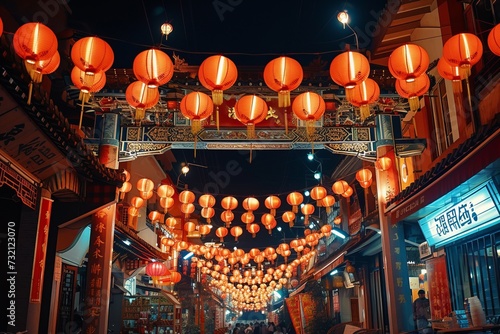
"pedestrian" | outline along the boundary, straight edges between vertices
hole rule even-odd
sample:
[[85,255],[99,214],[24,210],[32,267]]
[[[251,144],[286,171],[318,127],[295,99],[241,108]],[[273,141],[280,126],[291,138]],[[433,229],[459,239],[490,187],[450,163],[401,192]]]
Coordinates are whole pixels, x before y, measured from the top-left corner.
[[421,334],[431,332],[429,327],[430,311],[430,304],[429,299],[427,299],[425,295],[425,291],[421,289],[418,292],[418,298],[414,300],[413,307],[413,318],[417,329]]

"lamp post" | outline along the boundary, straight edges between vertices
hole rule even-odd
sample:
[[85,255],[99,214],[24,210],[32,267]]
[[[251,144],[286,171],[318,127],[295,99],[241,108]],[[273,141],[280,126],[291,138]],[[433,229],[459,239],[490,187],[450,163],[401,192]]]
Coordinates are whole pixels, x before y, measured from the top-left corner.
[[345,30],[345,26],[347,26],[353,33],[355,37],[356,45],[356,50],[359,50],[359,45],[357,33],[355,31],[349,24],[349,16],[346,10],[339,12],[337,16],[338,21],[342,23]]

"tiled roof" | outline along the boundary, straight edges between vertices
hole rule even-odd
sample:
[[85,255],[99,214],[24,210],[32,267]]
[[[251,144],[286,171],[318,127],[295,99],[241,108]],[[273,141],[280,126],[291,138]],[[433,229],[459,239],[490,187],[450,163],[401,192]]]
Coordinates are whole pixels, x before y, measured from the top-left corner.
[[387,203],[388,207],[394,204],[401,202],[415,194],[432,183],[450,168],[462,160],[466,158],[468,154],[478,146],[478,144],[482,142],[492,135],[500,128],[500,114],[497,114],[493,121],[481,127],[479,130],[463,143],[451,152],[431,169],[421,176]]
[[23,109],[26,113],[37,125],[40,130],[52,141],[71,163],[79,175],[92,181],[102,182],[120,187],[123,182],[123,174],[117,170],[110,169],[101,164],[97,158],[86,145],[81,137],[71,128],[68,121],[56,106],[41,103],[33,98],[29,106],[27,102],[27,94],[28,88],[26,82],[22,78],[18,70],[0,64],[0,84],[11,94],[14,99]]

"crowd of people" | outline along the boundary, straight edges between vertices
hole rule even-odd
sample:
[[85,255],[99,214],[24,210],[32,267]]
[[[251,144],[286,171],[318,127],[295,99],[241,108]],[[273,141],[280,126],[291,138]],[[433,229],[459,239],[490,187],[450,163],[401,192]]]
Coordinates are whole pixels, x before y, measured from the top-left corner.
[[242,323],[235,323],[234,326],[230,326],[227,334],[287,334],[288,332],[286,327],[284,324],[280,324],[276,325],[272,322],[264,323],[266,322],[256,322],[254,323],[250,323],[246,324]]

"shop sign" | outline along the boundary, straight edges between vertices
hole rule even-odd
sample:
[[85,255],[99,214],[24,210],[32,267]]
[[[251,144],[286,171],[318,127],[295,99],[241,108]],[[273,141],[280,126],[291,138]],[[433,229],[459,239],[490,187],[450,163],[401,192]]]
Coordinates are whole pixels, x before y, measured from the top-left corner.
[[483,229],[498,222],[499,212],[492,197],[498,196],[494,185],[489,182],[480,188],[471,192],[462,198],[462,200],[435,213],[431,214],[419,221],[420,226],[429,246],[434,246],[439,247],[477,231],[479,228]]

